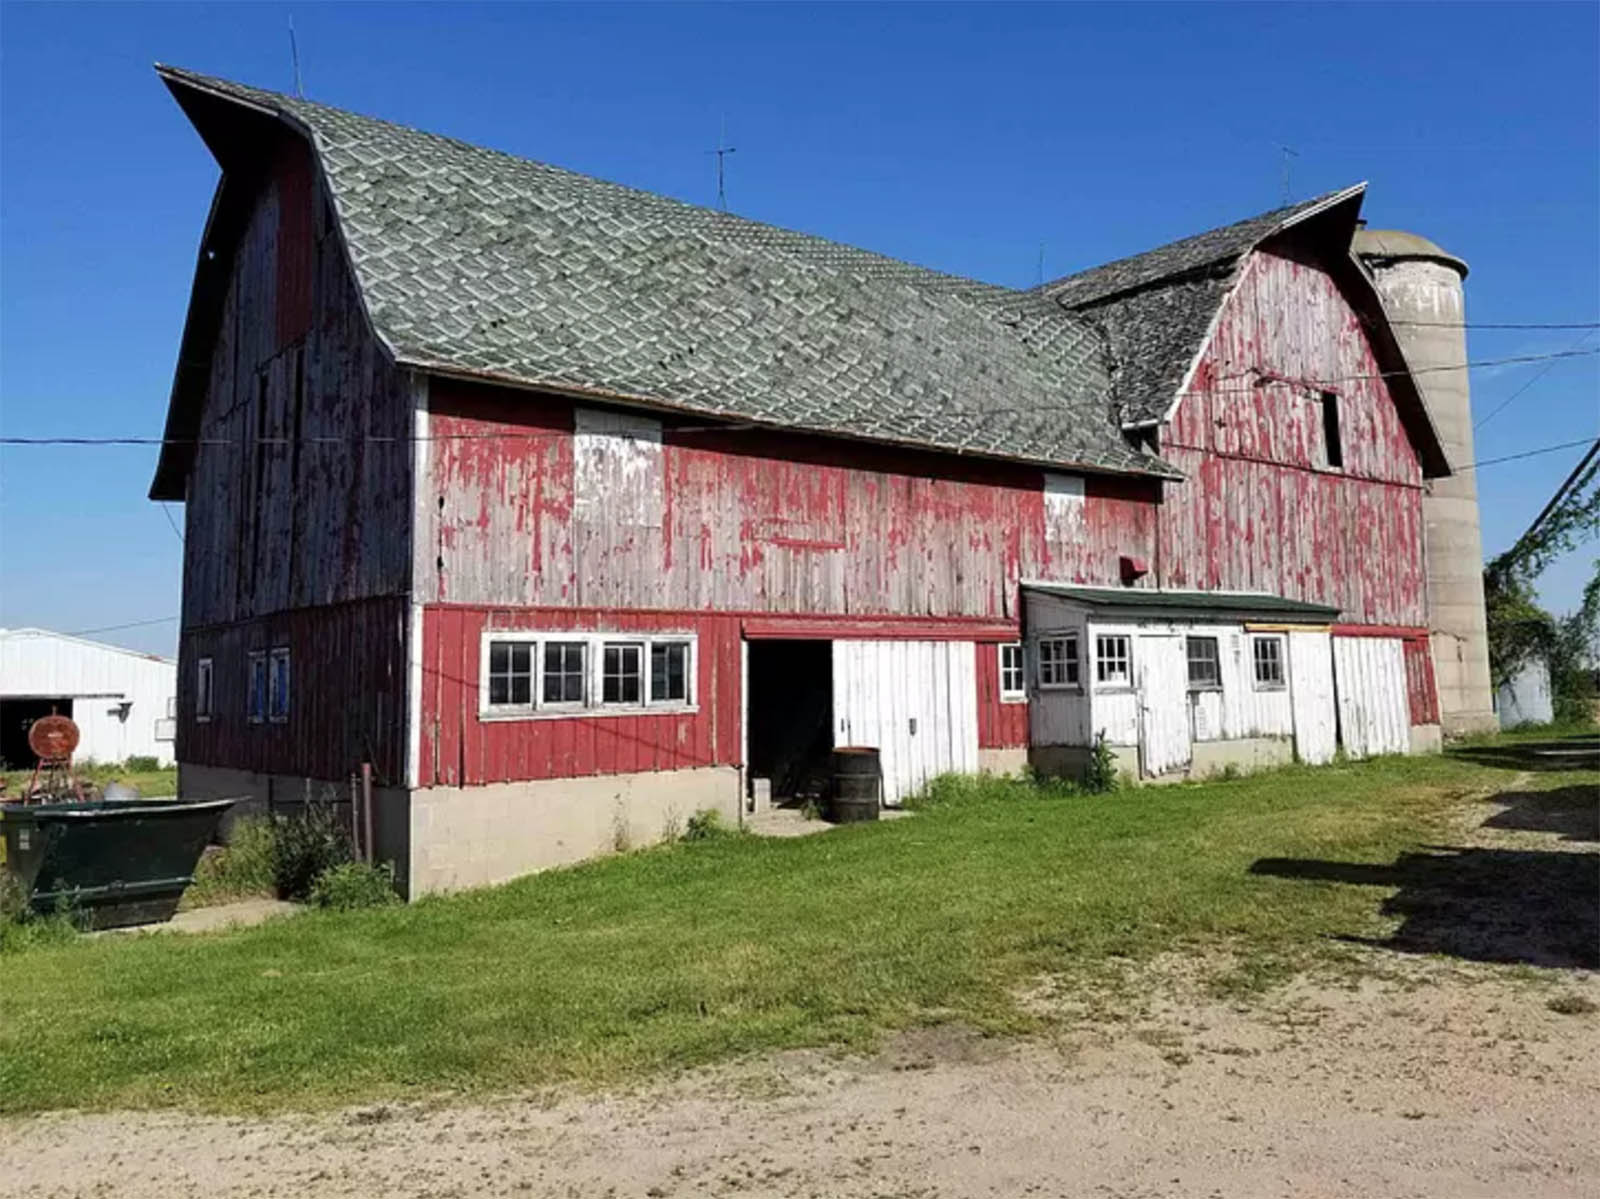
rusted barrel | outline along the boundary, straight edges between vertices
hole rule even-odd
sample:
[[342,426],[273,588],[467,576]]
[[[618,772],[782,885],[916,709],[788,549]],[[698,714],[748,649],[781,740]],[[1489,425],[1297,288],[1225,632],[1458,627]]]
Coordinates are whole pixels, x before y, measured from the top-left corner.
[[879,752],[876,747],[837,747],[833,752],[833,775],[834,783],[830,816],[837,823],[877,820],[880,812],[882,783]]

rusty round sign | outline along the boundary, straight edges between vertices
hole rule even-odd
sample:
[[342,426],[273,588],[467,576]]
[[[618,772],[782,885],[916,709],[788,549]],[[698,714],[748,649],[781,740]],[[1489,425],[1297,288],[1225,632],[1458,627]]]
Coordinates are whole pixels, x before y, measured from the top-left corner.
[[69,717],[53,714],[36,720],[29,729],[28,742],[31,749],[43,761],[58,761],[70,759],[79,742],[80,736],[78,726]]

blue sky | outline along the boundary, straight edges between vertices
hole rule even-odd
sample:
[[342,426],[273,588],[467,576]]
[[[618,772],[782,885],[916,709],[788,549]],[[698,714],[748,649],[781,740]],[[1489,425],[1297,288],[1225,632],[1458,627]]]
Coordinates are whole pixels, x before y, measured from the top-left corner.
[[[216,175],[212,161],[149,67],[157,59],[281,90],[293,87],[286,28],[292,13],[308,96],[700,203],[715,201],[714,145],[725,117],[730,144],[729,203],[738,212],[1001,284],[1032,285],[1040,269],[1057,276],[1278,205],[1284,144],[1295,147],[1291,191],[1300,198],[1366,178],[1371,223],[1417,230],[1470,261],[1469,322],[1600,321],[1600,9],[1593,5],[1241,6],[623,6],[3,5],[0,17],[0,430],[9,435],[160,434],[196,248]],[[0,449],[0,623],[78,631],[177,614],[181,546],[159,507],[145,500],[154,449]],[[1478,432],[1480,460],[1600,433],[1600,358],[1560,361]],[[1533,517],[1582,451],[1575,449],[1483,469],[1480,475],[1485,551],[1503,549]],[[1471,330],[1470,357],[1484,359],[1600,345],[1600,332]],[[1474,371],[1474,406],[1482,417],[1540,370],[1539,364]],[[1547,604],[1571,607],[1595,554],[1590,545],[1540,580]],[[170,653],[176,621],[103,634],[108,641]]]

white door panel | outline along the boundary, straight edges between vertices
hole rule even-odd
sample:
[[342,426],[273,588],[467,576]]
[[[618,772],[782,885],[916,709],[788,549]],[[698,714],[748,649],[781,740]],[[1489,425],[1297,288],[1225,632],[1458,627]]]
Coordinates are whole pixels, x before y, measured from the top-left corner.
[[1192,759],[1185,640],[1182,636],[1145,634],[1138,637],[1134,648],[1140,707],[1140,744],[1141,766],[1146,776],[1155,777],[1187,767]]
[[1323,764],[1332,760],[1336,752],[1337,728],[1333,673],[1333,661],[1330,635],[1325,632],[1291,632],[1288,637],[1288,674],[1295,748],[1299,760],[1309,764]]

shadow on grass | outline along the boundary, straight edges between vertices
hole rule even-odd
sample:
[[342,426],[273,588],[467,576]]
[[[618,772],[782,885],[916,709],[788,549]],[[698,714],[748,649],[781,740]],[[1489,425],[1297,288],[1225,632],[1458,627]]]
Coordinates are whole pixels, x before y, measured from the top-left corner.
[[[1402,924],[1386,939],[1343,937],[1339,939],[1411,953],[1443,954],[1469,960],[1569,968],[1600,969],[1600,852],[1484,847],[1431,846],[1400,855],[1390,864],[1278,858],[1259,859],[1249,868],[1252,874],[1311,881],[1396,889],[1379,907],[1381,915],[1400,918]],[[1506,791],[1486,801],[1500,809],[1481,823],[1483,828],[1547,833],[1569,842],[1600,842],[1600,790],[1586,784],[1538,792]]]
[[[1600,787],[1584,784],[1543,791],[1521,792],[1503,792],[1489,801],[1504,806],[1503,810],[1483,821],[1484,828],[1549,833],[1571,842],[1600,842]],[[1600,878],[1593,880],[1596,888],[1600,890]]]
[[1525,771],[1567,771],[1600,768],[1600,734],[1584,734],[1534,741],[1462,746],[1448,750],[1446,756],[1478,765]]

